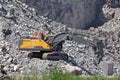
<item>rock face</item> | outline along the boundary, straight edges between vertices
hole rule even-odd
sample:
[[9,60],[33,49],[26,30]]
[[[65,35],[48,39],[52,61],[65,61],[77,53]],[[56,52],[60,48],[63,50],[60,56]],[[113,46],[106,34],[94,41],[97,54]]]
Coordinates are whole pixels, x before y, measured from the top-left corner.
[[60,22],[68,25],[69,27],[78,28],[84,29],[87,28],[88,25],[95,19],[96,15],[96,3],[100,2],[98,1],[100,0],[74,0],[76,1],[72,0],[19,0],[23,2],[24,2],[30,6],[34,7],[38,13],[39,14],[43,16],[47,16],[49,18],[58,22]]

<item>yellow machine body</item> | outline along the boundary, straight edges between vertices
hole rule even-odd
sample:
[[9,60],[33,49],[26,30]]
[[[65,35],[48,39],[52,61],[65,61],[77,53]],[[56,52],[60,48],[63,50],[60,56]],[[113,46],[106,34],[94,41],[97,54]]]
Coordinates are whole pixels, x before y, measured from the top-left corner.
[[22,39],[21,43],[20,44],[20,49],[27,50],[34,50],[32,51],[37,50],[50,50],[51,48],[52,47],[43,40],[41,39]]

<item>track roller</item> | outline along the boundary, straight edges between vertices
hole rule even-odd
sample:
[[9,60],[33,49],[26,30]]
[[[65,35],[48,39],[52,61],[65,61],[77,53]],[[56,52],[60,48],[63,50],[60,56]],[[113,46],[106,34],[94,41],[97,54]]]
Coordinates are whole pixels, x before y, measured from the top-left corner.
[[68,60],[68,55],[64,53],[45,53],[42,55],[42,59],[45,60]]

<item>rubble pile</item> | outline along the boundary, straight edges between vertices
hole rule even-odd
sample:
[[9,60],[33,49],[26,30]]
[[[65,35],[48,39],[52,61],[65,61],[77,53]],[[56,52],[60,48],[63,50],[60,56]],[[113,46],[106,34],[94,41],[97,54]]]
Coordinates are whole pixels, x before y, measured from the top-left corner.
[[[52,61],[43,61],[39,59],[34,59],[30,60],[27,56],[29,52],[20,51],[19,48],[19,40],[21,39],[21,35],[27,35],[32,33],[32,31],[36,31],[40,32],[41,31],[45,31],[51,33],[59,33],[66,30],[66,26],[62,24],[58,23],[54,21],[52,21],[46,18],[41,16],[37,16],[36,13],[33,8],[31,8],[27,7],[27,5],[20,3],[22,2],[16,1],[14,2],[1,2],[1,15],[0,22],[1,27],[0,28],[1,33],[0,42],[1,48],[0,57],[0,65],[4,65],[5,66],[4,69],[9,74],[16,73],[16,75],[20,73],[24,75],[30,74],[33,71],[32,68],[37,67],[39,69],[38,72],[39,74],[43,73],[45,69],[51,62]],[[5,11],[7,13],[2,13]],[[55,63],[57,62],[53,62],[51,63]]]
[[120,26],[120,16],[116,15],[120,12],[119,11],[115,11],[115,15],[118,16],[114,18],[114,17],[110,19],[111,20],[107,22],[103,25],[97,28],[92,27],[88,30],[82,30],[69,28],[65,25],[56,22],[51,20],[46,17],[41,16],[37,15],[35,9],[30,7],[23,3],[17,0],[9,0],[8,2],[4,1],[0,1],[0,51],[0,65],[5,67],[3,69],[10,75],[17,75],[19,74],[24,75],[28,75],[34,71],[39,75],[41,75],[46,69],[51,67],[58,66],[58,67],[63,66],[67,64],[74,65],[78,66],[83,69],[82,74],[82,75],[95,74],[102,74],[103,72],[100,65],[96,66],[94,62],[95,58],[95,54],[94,56],[92,49],[91,51],[91,47],[87,47],[87,45],[76,43],[78,42],[72,41],[66,41],[63,46],[63,51],[69,55],[70,57],[69,61],[54,61],[35,59],[29,59],[27,56],[29,52],[25,51],[20,51],[19,48],[19,39],[20,41],[22,35],[27,35],[32,33],[32,31],[39,31],[37,32],[43,31],[47,33],[56,34],[63,32],[68,32],[80,34],[86,36],[90,39],[92,39],[95,37],[103,41],[104,42],[104,46],[102,46],[104,49],[102,61],[101,60],[100,64],[105,61],[110,61],[114,63],[115,64],[114,69],[114,75],[119,75],[120,73],[120,67],[119,69],[120,61],[120,55],[119,57],[120,51],[120,30],[119,32]]

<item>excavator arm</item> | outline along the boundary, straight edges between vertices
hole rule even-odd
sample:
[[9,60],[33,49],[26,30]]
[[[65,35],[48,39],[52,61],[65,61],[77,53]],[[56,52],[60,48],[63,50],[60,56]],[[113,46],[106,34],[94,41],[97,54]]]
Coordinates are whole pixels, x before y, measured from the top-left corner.
[[70,33],[61,33],[57,35],[53,38],[51,45],[52,44],[53,47],[51,48],[55,51],[57,51],[62,49],[62,46],[66,39],[67,40],[74,41],[80,44],[84,44],[90,47],[92,47],[93,51],[94,55],[95,53],[95,59],[96,57],[95,61],[96,65],[99,64],[102,59],[103,55],[103,49],[104,45],[102,41],[103,40],[100,40],[96,38],[91,39],[82,35],[78,34]]
[[[53,49],[54,51],[55,49],[54,48],[58,46],[60,46],[58,45],[62,43],[66,40],[74,41],[80,44],[84,44],[90,46],[94,47],[92,48],[94,49],[98,47],[99,46],[97,46],[100,41],[101,40],[96,39],[98,38],[90,39],[88,38],[79,34],[65,33],[61,33],[53,37],[52,41],[51,45],[52,43]],[[54,44],[54,45],[53,46],[53,44]]]

